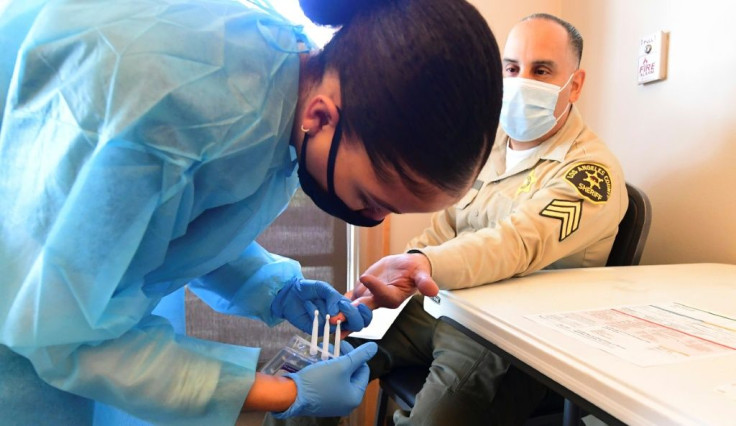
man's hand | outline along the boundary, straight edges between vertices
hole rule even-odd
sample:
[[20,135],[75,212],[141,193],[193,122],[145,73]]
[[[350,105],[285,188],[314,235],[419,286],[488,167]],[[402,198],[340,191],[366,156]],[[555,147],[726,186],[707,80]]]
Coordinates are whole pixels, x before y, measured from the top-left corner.
[[386,256],[368,268],[361,276],[352,293],[347,295],[353,300],[353,305],[357,302],[365,304],[372,309],[380,307],[396,308],[407,298],[413,295],[417,290],[425,296],[435,296],[440,289],[431,277],[431,266],[428,259],[422,253],[406,253],[397,255]]

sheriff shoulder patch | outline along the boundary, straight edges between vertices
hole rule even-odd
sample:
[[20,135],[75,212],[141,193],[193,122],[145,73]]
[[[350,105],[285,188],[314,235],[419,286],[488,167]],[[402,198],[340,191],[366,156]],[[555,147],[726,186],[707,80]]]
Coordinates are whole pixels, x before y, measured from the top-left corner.
[[560,220],[560,227],[559,242],[564,240],[578,229],[583,207],[583,200],[577,200],[573,201],[554,199],[539,213],[542,216]]
[[576,189],[581,196],[594,203],[605,203],[610,197],[612,189],[612,184],[609,172],[602,165],[595,163],[579,163],[570,168],[565,175],[565,179]]

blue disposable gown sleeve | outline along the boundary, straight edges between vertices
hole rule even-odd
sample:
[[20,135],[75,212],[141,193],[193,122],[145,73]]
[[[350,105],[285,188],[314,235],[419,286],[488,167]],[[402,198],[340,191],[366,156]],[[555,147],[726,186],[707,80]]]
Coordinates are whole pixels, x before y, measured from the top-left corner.
[[[271,322],[270,300],[296,264],[266,256],[258,246],[247,246],[284,207],[297,185],[288,151],[298,72],[298,58],[264,47],[262,30],[295,43],[288,26],[268,26],[260,13],[252,13],[232,1],[189,2],[182,8],[165,2],[48,2],[49,6],[74,9],[57,21],[50,9],[40,15],[52,21],[33,26],[38,33],[23,44],[15,66],[5,50],[0,74],[5,81],[11,69],[18,71],[0,90],[8,92],[0,135],[0,205],[0,267],[5,277],[0,289],[0,343],[26,357],[43,380],[59,389],[112,405],[138,417],[160,424],[193,425],[233,425],[254,380],[259,350],[176,335],[168,321],[151,314],[160,298],[201,275],[201,284],[212,284],[216,297],[233,297],[238,310]],[[205,45],[182,43],[178,35],[154,38],[155,32],[192,31],[197,25],[173,25],[174,18],[201,22]],[[168,13],[162,20],[140,13],[119,25],[116,15],[135,11],[149,3],[155,13]],[[224,278],[244,277],[250,272],[274,277],[263,283],[241,278],[234,293]],[[239,33],[219,48],[213,47],[225,31],[216,31],[216,17],[223,16],[222,27]],[[76,20],[104,23],[106,32],[78,30]],[[132,40],[124,56],[101,54],[103,47],[115,48]],[[269,263],[291,265],[273,275]],[[204,14],[201,4],[209,11],[224,11],[221,15]],[[271,75],[272,85],[263,84],[263,76]],[[212,65],[202,59],[212,55]]]
[[156,155],[139,150],[123,141],[116,141],[99,150],[87,163],[48,234],[43,248],[15,295],[8,287],[9,314],[2,330],[4,342],[31,361],[40,377],[55,387],[116,406],[138,417],[161,424],[234,424],[253,381],[259,350],[176,336],[169,322],[150,313],[160,297],[150,297],[142,272],[159,261],[176,228],[174,213],[181,208],[181,192],[171,189],[164,191],[161,185],[172,172],[170,164],[159,161]]
[[[283,270],[262,284],[244,278],[225,285],[223,277],[243,277],[249,272],[270,274],[269,259],[258,246],[247,246],[287,203],[297,183],[287,147],[293,116],[296,93],[299,58],[264,45],[263,30],[295,45],[290,27],[277,25],[237,3],[224,1],[171,2],[150,0],[145,2],[49,2],[34,28],[37,33],[23,44],[8,91],[0,136],[0,205],[0,264],[5,282],[0,287],[0,342],[30,360],[41,379],[62,390],[110,404],[136,416],[159,424],[196,425],[234,424],[254,379],[259,350],[177,336],[168,322],[150,313],[163,296],[200,276],[200,285],[214,285],[210,293],[222,298],[235,297],[239,310],[270,322],[270,300],[284,282]],[[191,40],[208,43],[183,43],[179,37],[199,29],[204,32]],[[88,21],[105,24],[104,30],[84,31]],[[112,56],[101,49],[126,47]],[[136,12],[146,3],[151,14]],[[263,75],[269,75],[274,84],[263,84]],[[177,19],[192,23],[175,25]]]
[[196,295],[214,309],[223,313],[248,317],[261,320],[270,326],[277,324],[284,319],[272,317],[270,306],[275,296],[285,283],[296,278],[303,278],[299,262],[268,252],[257,243],[253,241],[237,260],[231,262],[189,283],[189,287]]

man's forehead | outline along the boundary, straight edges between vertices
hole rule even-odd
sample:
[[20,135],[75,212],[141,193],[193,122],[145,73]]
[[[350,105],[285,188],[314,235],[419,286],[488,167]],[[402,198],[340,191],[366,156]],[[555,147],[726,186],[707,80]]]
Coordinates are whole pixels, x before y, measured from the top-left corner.
[[509,34],[503,53],[504,61],[514,61],[528,64],[553,65],[572,57],[572,52],[568,35],[565,29],[555,22],[543,19],[533,19],[527,21],[523,21],[514,26]]

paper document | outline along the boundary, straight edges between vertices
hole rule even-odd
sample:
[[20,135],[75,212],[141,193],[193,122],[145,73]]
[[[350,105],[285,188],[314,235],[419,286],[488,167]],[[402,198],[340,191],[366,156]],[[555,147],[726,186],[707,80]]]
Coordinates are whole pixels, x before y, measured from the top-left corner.
[[412,297],[408,297],[399,307],[393,309],[385,308],[378,308],[373,311],[373,317],[371,323],[366,327],[360,331],[351,333],[350,337],[362,338],[372,340],[377,340],[381,339]]
[[726,317],[675,302],[667,303],[573,312],[532,315],[529,318],[567,334],[575,337],[640,366],[646,366],[663,364],[702,357],[719,355],[736,351],[736,319]]

